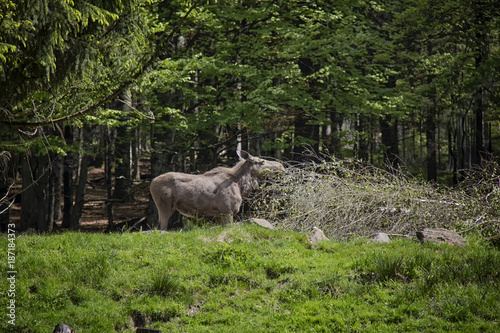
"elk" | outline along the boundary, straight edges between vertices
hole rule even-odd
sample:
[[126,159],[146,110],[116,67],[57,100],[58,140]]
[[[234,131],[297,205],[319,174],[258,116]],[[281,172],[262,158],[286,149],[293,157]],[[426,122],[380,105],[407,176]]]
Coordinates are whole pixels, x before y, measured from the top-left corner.
[[237,151],[240,160],[233,168],[219,167],[198,175],[175,172],[164,173],[151,181],[150,190],[151,194],[159,213],[159,230],[166,230],[171,216],[177,210],[183,215],[189,217],[219,217],[229,223],[233,223],[233,217],[239,210],[243,200],[250,192],[258,188],[259,180],[280,171],[285,171],[281,163],[266,160],[250,155],[247,151]]

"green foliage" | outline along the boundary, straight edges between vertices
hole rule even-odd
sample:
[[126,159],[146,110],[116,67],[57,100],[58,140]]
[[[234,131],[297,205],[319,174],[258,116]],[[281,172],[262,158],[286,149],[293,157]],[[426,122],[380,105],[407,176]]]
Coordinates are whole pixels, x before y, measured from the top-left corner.
[[[154,118],[154,130],[173,139],[167,145],[172,152],[185,153],[196,147],[218,150],[234,138],[235,133],[266,137],[265,149],[292,149],[309,144],[323,145],[340,156],[345,145],[350,154],[375,155],[384,148],[377,138],[380,118],[403,123],[407,141],[408,134],[439,127],[452,135],[459,130],[455,117],[468,117],[482,106],[488,122],[497,118],[498,43],[492,36],[498,34],[498,10],[493,3],[454,1],[437,4],[430,1],[386,1],[380,2],[348,1],[303,3],[294,1],[223,1],[209,2],[141,0],[101,2],[36,0],[28,4],[3,1],[0,7],[0,111],[13,132],[3,133],[2,142],[38,140],[26,136],[27,130],[19,137],[17,129],[63,123],[80,126],[84,123],[116,126],[119,121],[106,105],[125,89],[132,87],[141,106],[125,115],[133,126],[149,126]],[[418,162],[414,149],[406,149],[400,156],[412,166]],[[449,143],[450,153],[462,149]],[[368,142],[377,147],[368,149]]]
[[[150,74],[141,87],[156,117],[158,127],[182,133],[177,140],[179,151],[195,143],[207,146],[226,140],[232,129],[238,127],[250,133],[283,132],[293,128],[293,123],[304,117],[308,124],[321,125],[331,124],[331,112],[340,113],[349,118],[356,112],[379,113],[381,108],[366,108],[369,100],[380,100],[380,96],[369,96],[370,92],[376,91],[381,84],[385,84],[383,69],[379,66],[371,66],[368,73],[361,71],[362,64],[369,63],[370,57],[366,49],[378,50],[377,57],[384,52],[378,33],[363,30],[369,20],[357,12],[368,10],[367,6],[361,2],[340,4],[334,7],[327,2],[320,1],[314,5],[306,6],[291,1],[278,4],[271,2],[229,2],[225,1],[196,7],[188,18],[189,23],[181,29],[180,34],[190,48],[184,49],[178,45],[177,55],[166,59]],[[317,140],[300,136],[280,136],[286,141],[279,146],[286,147],[290,145],[300,146]],[[214,133],[214,128],[227,128],[228,133]]]
[[[33,144],[46,147],[42,154],[52,151],[64,155],[69,148],[61,138],[63,130],[58,125],[62,123],[81,127],[85,124],[93,123],[111,125],[116,124],[116,112],[103,108],[123,90],[132,84],[150,63],[154,52],[151,36],[154,25],[150,11],[151,1],[114,1],[95,4],[82,1],[49,1],[41,0],[16,4],[4,1],[0,6],[1,24],[0,51],[0,103],[4,130],[1,134],[2,146],[11,151],[34,152],[28,145]],[[132,117],[144,119],[141,112],[131,112]],[[5,48],[3,38],[11,45]],[[46,127],[52,124],[52,129]]]

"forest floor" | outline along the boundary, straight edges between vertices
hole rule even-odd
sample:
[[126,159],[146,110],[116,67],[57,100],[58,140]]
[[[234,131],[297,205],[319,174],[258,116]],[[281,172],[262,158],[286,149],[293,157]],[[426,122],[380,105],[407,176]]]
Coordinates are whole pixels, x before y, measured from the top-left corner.
[[[84,206],[81,229],[83,231],[104,231],[108,226],[108,215],[106,201],[107,196],[104,170],[100,168],[94,168],[89,173],[87,183],[87,189],[85,197],[86,202]],[[141,180],[134,181],[131,193],[133,200],[126,202],[117,202],[113,203],[113,219],[115,224],[139,219],[145,216],[149,200],[149,188],[150,180]]]

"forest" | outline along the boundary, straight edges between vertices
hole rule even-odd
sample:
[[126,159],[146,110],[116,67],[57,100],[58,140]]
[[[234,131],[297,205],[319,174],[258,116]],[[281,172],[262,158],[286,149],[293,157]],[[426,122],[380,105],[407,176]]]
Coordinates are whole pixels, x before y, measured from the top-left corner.
[[[198,173],[223,164],[235,164],[237,149],[244,149],[255,155],[291,161],[309,161],[311,154],[358,161],[409,174],[432,183],[458,187],[473,171],[500,183],[498,156],[500,145],[500,3],[495,0],[303,0],[171,0],[116,0],[110,1],[50,0],[12,1],[0,1],[0,227],[5,232],[14,205],[21,205],[18,229],[49,232],[58,227],[80,230],[90,170],[103,169],[109,224],[113,224],[113,203],[134,201],[132,185],[169,171]],[[154,207],[151,203],[143,215],[155,223]]]

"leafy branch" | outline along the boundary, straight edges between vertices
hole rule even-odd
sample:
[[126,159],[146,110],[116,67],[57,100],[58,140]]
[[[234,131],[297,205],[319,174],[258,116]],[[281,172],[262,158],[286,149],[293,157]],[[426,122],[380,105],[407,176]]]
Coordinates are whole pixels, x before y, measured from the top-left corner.
[[[4,124],[16,128],[26,127],[30,128],[49,125],[53,125],[71,120],[80,117],[104,107],[108,102],[117,98],[122,91],[132,84],[146,72],[150,67],[154,67],[158,62],[163,51],[156,47],[154,51],[150,56],[146,56],[143,60],[139,61],[139,66],[131,75],[127,75],[125,80],[115,87],[111,92],[100,98],[95,102],[74,113],[56,118],[51,118],[53,113],[50,114],[48,118],[34,121],[26,120],[0,120],[0,124]],[[181,18],[181,23],[169,32],[169,34],[166,38],[166,42],[171,41],[175,34],[179,32],[182,27],[185,23],[187,18],[196,7],[194,3],[191,6]],[[61,102],[70,96],[69,91],[58,98],[53,97],[54,105]],[[8,114],[14,114],[9,110],[3,108],[3,111]]]

